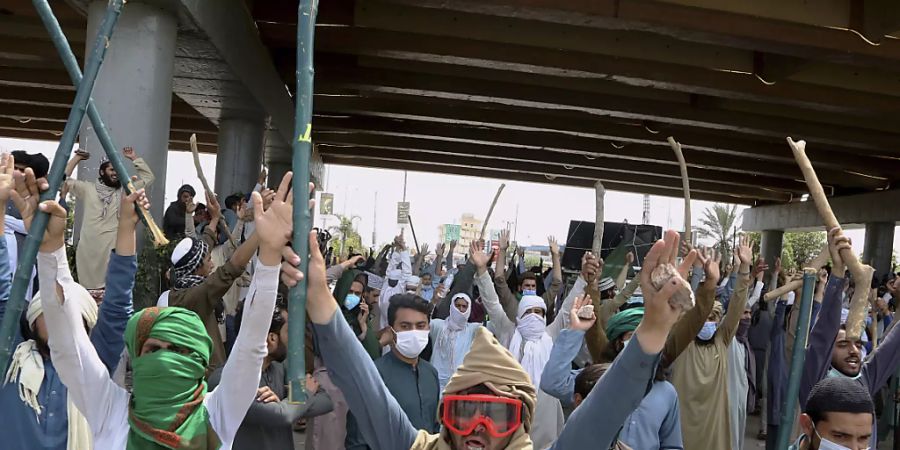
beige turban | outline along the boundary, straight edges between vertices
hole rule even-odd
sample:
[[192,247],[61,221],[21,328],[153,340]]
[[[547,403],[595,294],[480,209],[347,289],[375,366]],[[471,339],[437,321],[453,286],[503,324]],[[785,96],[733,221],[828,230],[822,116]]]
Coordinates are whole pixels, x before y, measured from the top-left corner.
[[[523,401],[523,425],[514,434],[507,448],[518,450],[532,450],[532,443],[528,434],[531,427],[533,414],[536,404],[536,391],[528,375],[507,349],[500,344],[494,336],[483,327],[476,331],[471,348],[465,357],[462,364],[451,377],[444,391],[445,395],[461,392],[478,385],[484,384],[499,396],[517,398]],[[443,428],[440,435],[431,435],[421,430],[410,450],[450,450],[448,431]]]

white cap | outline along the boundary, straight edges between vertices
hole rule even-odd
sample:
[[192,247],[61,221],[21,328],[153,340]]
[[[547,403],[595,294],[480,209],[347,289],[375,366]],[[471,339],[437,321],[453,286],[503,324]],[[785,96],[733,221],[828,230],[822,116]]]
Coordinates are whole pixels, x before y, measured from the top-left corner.
[[171,257],[171,261],[173,265],[178,263],[191,249],[193,245],[193,242],[191,238],[183,238],[177,245],[174,249]]

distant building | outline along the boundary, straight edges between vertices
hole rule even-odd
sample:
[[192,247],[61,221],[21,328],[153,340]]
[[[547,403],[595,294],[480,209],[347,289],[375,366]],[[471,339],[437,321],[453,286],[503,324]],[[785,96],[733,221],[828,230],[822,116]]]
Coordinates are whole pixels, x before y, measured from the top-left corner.
[[[439,227],[440,240],[446,244],[454,240],[459,241],[456,249],[457,255],[468,253],[471,242],[479,238],[480,236],[483,220],[476,218],[472,213],[466,213],[461,216],[460,224],[444,224]],[[496,232],[497,236],[500,233]],[[492,237],[488,236],[489,240]]]

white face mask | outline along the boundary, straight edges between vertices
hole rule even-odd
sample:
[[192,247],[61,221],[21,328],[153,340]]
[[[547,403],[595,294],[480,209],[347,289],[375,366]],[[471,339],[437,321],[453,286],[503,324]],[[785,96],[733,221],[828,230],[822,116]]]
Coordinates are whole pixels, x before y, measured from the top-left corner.
[[532,341],[540,339],[544,334],[546,327],[546,322],[544,317],[534,313],[530,313],[519,319],[517,325],[517,329],[525,340]]
[[[815,432],[820,441],[818,448],[820,450],[850,450],[849,448],[839,444],[835,443],[824,438],[819,434],[817,429],[814,428],[814,432]],[[869,450],[869,447],[867,447],[862,450]]]
[[429,330],[414,330],[399,332],[395,331],[396,337],[396,342],[395,347],[400,354],[407,358],[417,358],[427,345],[429,338]]

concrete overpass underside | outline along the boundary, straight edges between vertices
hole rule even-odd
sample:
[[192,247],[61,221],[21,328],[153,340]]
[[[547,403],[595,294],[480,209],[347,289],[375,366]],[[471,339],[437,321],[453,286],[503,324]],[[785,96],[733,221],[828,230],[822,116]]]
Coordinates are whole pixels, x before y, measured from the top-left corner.
[[[665,138],[673,134],[684,146],[694,198],[752,205],[786,204],[798,201],[807,189],[783,139],[788,135],[809,141],[809,153],[830,196],[841,196],[888,190],[900,176],[900,21],[900,13],[883,2],[832,0],[817,2],[678,0],[329,0],[320,2],[315,47],[314,141],[324,163],[449,173],[589,187],[599,178],[611,189],[680,197],[680,171]],[[168,126],[157,131],[172,150],[185,150],[189,133],[198,132],[202,151],[220,152],[220,159],[232,161],[235,131],[251,127],[264,143],[256,147],[277,174],[289,162],[296,51],[296,0],[130,0],[122,16],[158,13],[141,11],[140,4],[164,11],[178,27],[171,58],[171,91],[158,90],[171,112]],[[74,92],[53,49],[28,0],[6,0],[0,10],[0,132],[2,136],[53,139],[59,136]],[[72,0],[53,4],[80,58],[91,32],[92,2]],[[95,98],[125,93],[135,81],[122,74],[97,87]],[[226,120],[242,122],[227,133],[218,133]],[[111,45],[127,46],[121,28]],[[110,53],[104,71],[123,58]]]

